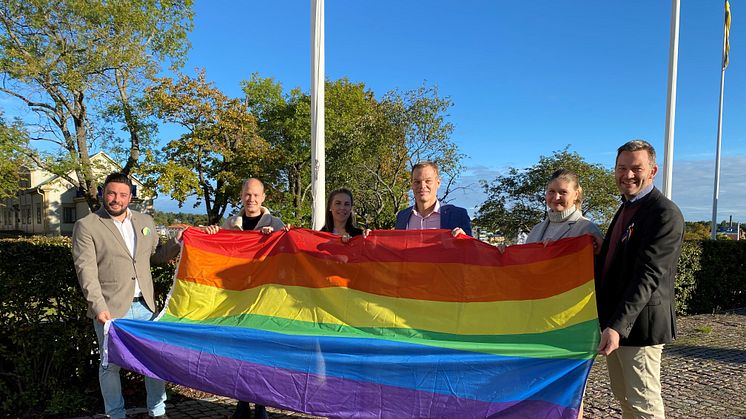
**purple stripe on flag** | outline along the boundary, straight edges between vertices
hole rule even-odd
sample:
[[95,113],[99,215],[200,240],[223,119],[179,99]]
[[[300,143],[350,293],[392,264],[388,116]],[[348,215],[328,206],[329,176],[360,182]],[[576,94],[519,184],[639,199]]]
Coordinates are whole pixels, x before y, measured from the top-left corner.
[[[305,413],[333,418],[364,417],[424,417],[443,418],[447,417],[478,418],[498,416],[502,418],[540,417],[545,418],[577,418],[577,410],[542,401],[527,400],[511,402],[491,403],[429,392],[425,389],[416,390],[320,375],[255,364],[140,338],[120,331],[114,322],[109,330],[109,362],[142,374],[176,383],[207,392]],[[320,353],[317,370],[323,370],[323,357]]]

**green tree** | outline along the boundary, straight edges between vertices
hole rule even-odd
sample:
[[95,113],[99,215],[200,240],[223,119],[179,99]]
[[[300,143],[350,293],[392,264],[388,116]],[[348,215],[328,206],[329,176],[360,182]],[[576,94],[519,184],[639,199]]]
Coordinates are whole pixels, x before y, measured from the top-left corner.
[[490,183],[482,179],[482,186],[488,198],[482,203],[474,220],[475,225],[485,230],[500,231],[510,238],[516,237],[519,232],[529,229],[544,218],[546,212],[545,195],[546,184],[554,171],[561,168],[572,170],[578,174],[583,191],[583,200],[582,207],[583,213],[601,226],[603,231],[607,226],[619,204],[618,193],[612,171],[599,164],[588,163],[577,152],[569,152],[569,146],[563,150],[556,151],[550,156],[541,156],[538,163],[525,169],[509,168],[507,174],[498,176]]
[[240,206],[241,181],[249,176],[263,178],[274,164],[268,143],[257,134],[256,120],[241,99],[229,98],[207,80],[202,70],[195,79],[182,74],[177,82],[170,78],[161,78],[160,83],[147,90],[147,101],[158,118],[181,126],[187,132],[172,140],[157,153],[149,153],[143,166],[149,185],[169,195],[181,204],[191,195],[197,198],[196,206],[204,203],[209,224],[215,224],[222,218],[229,205]]
[[355,172],[356,179],[362,180],[361,191],[366,199],[362,200],[359,211],[374,228],[393,228],[397,211],[409,206],[410,176],[411,168],[420,161],[429,160],[438,163],[442,180],[439,199],[446,202],[450,193],[454,190],[454,183],[463,169],[461,162],[464,156],[459,151],[452,139],[453,125],[448,120],[448,110],[452,105],[450,98],[440,96],[437,88],[424,85],[418,88],[402,92],[395,90],[386,93],[378,103],[372,118],[368,121],[369,143],[363,150],[365,154]]
[[0,111],[0,157],[0,194],[0,199],[14,196],[18,190],[19,186],[19,167],[25,163],[25,159],[21,151],[28,141],[28,135],[21,121],[16,120],[9,124],[7,123],[1,109]]
[[[362,83],[355,83],[343,78],[335,81],[327,81],[325,89],[325,111],[326,181],[327,191],[340,187],[347,187],[354,192],[356,211],[367,226],[375,228],[388,228],[393,226],[396,212],[408,205],[409,175],[412,165],[421,160],[430,159],[438,162],[446,179],[442,199],[447,195],[453,180],[461,170],[460,161],[462,157],[450,137],[454,127],[447,120],[447,110],[451,105],[450,99],[439,97],[437,88],[424,86],[404,93],[397,91],[388,92],[380,100]],[[257,118],[260,135],[268,141],[281,162],[271,204],[281,212],[283,219],[297,225],[308,225],[310,221],[310,97],[298,89],[291,90],[289,94],[284,94],[281,85],[270,78],[262,78],[253,73],[251,79],[242,83],[248,106]]]
[[[370,227],[381,228],[392,226],[395,213],[406,201],[406,188],[401,188],[407,180],[391,169],[398,167],[405,168],[408,160],[403,145],[403,129],[394,123],[398,120],[391,117],[394,113],[387,113],[388,105],[382,101],[377,101],[372,91],[366,88],[363,83],[353,83],[344,78],[333,82],[328,82],[326,87],[327,127],[326,133],[327,149],[327,191],[341,187],[345,187],[353,191],[355,198],[355,205],[360,223]],[[403,120],[401,112],[397,117]]]
[[129,134],[125,172],[129,172],[140,158],[144,123],[134,109],[135,99],[143,84],[159,70],[158,62],[170,60],[173,65],[180,65],[188,47],[186,36],[192,25],[192,0],[93,0],[89,1],[67,0],[5,0],[0,3],[0,72],[7,80],[0,91],[19,100],[39,117],[31,140],[53,143],[53,151],[42,152],[29,148],[24,153],[39,166],[66,179],[81,191],[91,209],[98,208],[97,182],[90,159],[104,114],[118,109],[125,129]]
[[275,160],[274,171],[266,171],[262,179],[268,194],[266,204],[287,223],[300,226],[309,226],[311,214],[310,195],[311,116],[310,97],[298,88],[293,89],[285,95],[281,84],[272,78],[263,78],[254,72],[248,80],[241,83],[245,96],[245,103],[257,122],[259,135],[270,144],[272,156]]
[[711,235],[710,228],[711,223],[707,221],[700,221],[696,222],[686,222],[685,227],[684,240],[706,240],[710,239]]
[[203,214],[199,214],[179,212],[178,213],[172,212],[164,212],[155,210],[152,214],[155,224],[168,226],[174,224],[185,224],[193,226],[208,225],[208,220],[207,216]]

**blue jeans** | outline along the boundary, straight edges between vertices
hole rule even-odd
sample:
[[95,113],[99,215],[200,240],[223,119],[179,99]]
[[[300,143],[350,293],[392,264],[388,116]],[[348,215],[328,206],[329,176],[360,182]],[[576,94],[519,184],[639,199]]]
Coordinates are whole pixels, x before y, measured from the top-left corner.
[[[120,367],[110,363],[105,367],[99,364],[99,381],[106,414],[113,419],[125,419],[125,405],[121,390]],[[157,416],[165,414],[165,408],[166,394],[164,381],[151,378],[146,376],[144,380],[147,394],[147,408],[150,416]],[[141,320],[151,320],[156,316],[142,301],[134,302],[123,318]],[[94,327],[99,344],[100,353],[103,353],[103,331],[104,325],[93,319]]]

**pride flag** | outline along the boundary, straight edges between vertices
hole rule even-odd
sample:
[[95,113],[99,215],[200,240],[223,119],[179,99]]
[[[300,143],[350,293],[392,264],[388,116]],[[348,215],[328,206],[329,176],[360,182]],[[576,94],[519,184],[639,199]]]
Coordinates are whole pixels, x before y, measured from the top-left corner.
[[193,229],[186,230],[175,282],[165,308],[157,321],[114,320],[108,327],[108,361],[137,372],[212,393],[286,409],[335,418],[357,417],[410,418],[530,417],[575,418],[599,338],[594,290],[592,240],[587,236],[550,243],[508,247],[505,252],[463,235],[453,239],[446,230],[400,231],[374,231],[368,238],[356,237],[346,244],[331,234],[299,229],[264,236],[256,232],[222,231],[212,237]]

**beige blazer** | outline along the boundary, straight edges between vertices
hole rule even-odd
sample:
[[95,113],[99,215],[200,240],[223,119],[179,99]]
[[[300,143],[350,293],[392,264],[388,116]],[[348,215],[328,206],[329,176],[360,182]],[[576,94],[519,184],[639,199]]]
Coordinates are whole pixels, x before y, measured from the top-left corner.
[[152,278],[150,268],[151,264],[163,264],[174,258],[180,250],[178,242],[174,238],[161,247],[152,217],[131,210],[131,219],[135,232],[135,257],[131,256],[119,231],[104,208],[77,221],[74,227],[72,253],[78,279],[88,305],[87,316],[94,319],[99,312],[108,310],[114,319],[122,317],[132,304],[136,278],[139,283],[146,304],[152,311],[156,310]]

